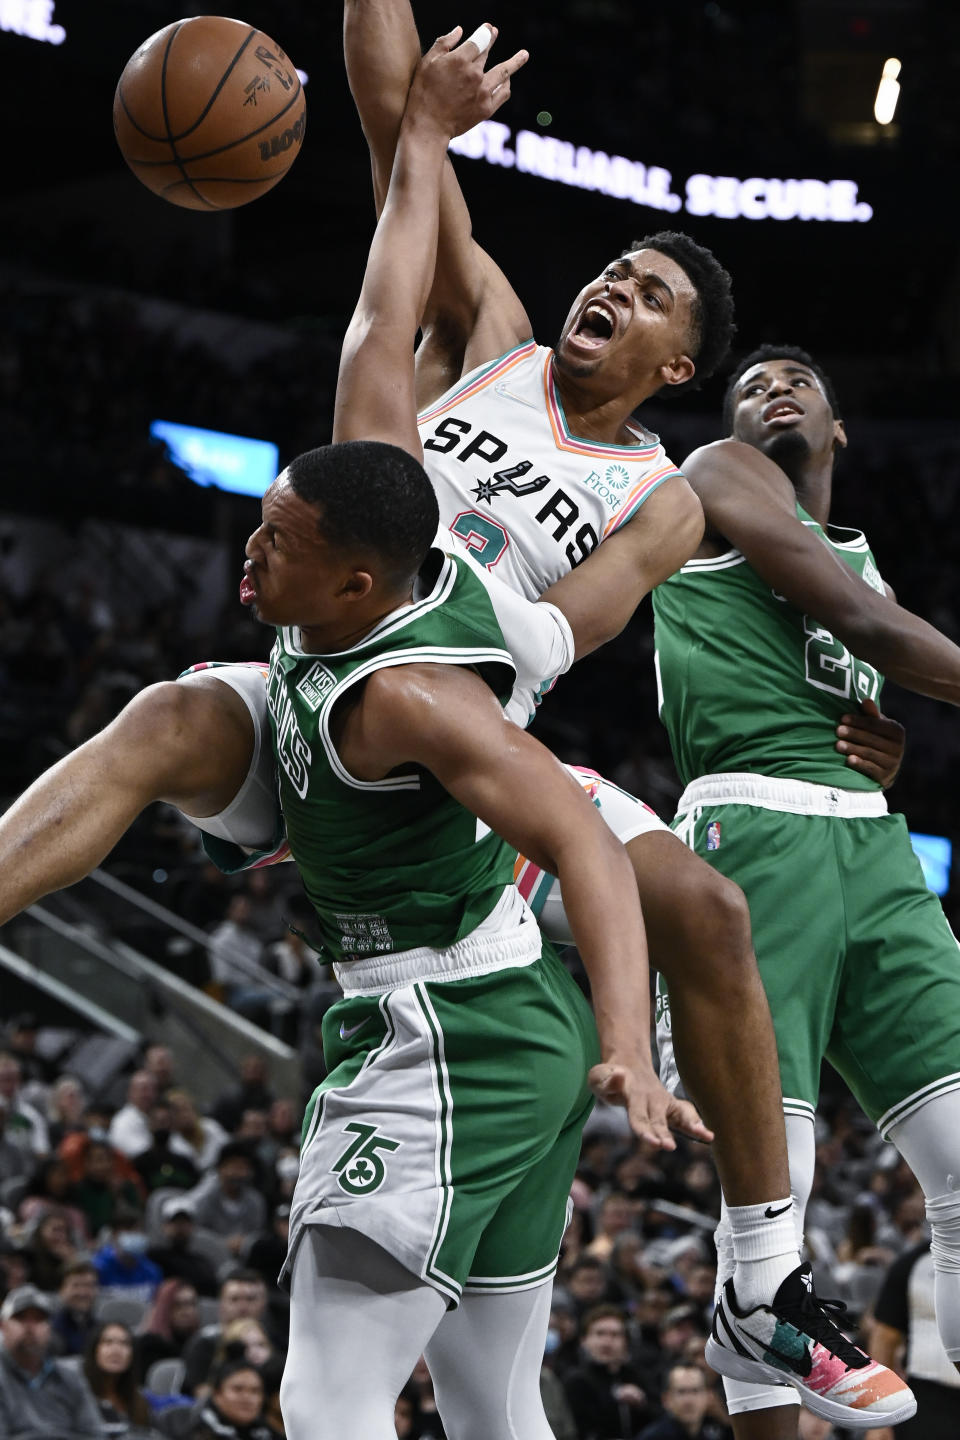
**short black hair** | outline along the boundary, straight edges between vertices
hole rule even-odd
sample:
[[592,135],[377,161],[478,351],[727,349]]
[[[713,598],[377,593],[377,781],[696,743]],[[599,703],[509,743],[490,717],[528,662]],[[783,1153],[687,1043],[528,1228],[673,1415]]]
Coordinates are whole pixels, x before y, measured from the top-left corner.
[[693,313],[694,331],[691,337],[691,357],[696,361],[696,374],[689,380],[665,389],[663,393],[677,394],[683,391],[695,389],[718,369],[727,355],[736,329],[731,276],[710,250],[694,241],[688,234],[675,231],[662,231],[634,240],[623,256],[641,249],[654,249],[668,256],[684,270],[693,285],[697,298]]
[[834,386],[830,378],[818,363],[804,349],[792,345],[764,343],[753,350],[740,361],[728,379],[723,402],[723,419],[724,435],[733,434],[734,394],[739,381],[750,368],[773,360],[791,360],[808,368],[820,381],[835,419],[842,418]]
[[328,543],[373,554],[384,564],[386,583],[398,589],[410,582],[417,573],[438,531],[439,509],[433,488],[422,465],[401,447],[375,441],[351,441],[317,448],[297,456],[286,469],[294,494],[320,510],[318,529]]
[[215,1394],[235,1374],[248,1371],[256,1375],[262,1386],[263,1377],[258,1366],[245,1357],[236,1354],[232,1354],[211,1370],[207,1377],[206,1382]]

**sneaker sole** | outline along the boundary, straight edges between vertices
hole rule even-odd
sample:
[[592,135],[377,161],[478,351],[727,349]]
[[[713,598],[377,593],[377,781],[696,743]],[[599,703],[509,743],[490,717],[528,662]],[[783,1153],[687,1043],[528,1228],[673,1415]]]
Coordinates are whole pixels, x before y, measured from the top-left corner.
[[799,1393],[805,1406],[815,1414],[848,1429],[864,1430],[896,1425],[914,1416],[917,1410],[917,1402],[911,1391],[907,1390],[905,1400],[897,1409],[883,1412],[875,1411],[858,1411],[822,1396],[805,1386],[801,1380],[787,1377],[784,1371],[758,1360],[739,1355],[718,1344],[712,1336],[706,1341],[705,1360],[716,1372],[729,1378],[755,1383],[763,1382],[791,1386]]

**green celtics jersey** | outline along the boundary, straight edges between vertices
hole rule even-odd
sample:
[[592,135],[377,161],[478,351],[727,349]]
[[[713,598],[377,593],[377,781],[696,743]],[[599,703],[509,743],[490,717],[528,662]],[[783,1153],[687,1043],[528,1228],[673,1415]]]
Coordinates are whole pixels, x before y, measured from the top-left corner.
[[474,667],[505,704],[512,688],[514,668],[483,584],[462,561],[433,550],[421,575],[423,596],[393,612],[349,650],[322,655],[305,652],[298,628],[280,628],[269,665],[268,704],[279,768],[280,796],[290,848],[318,917],[326,955],[338,962],[425,946],[446,947],[469,933],[489,914],[512,879],[515,853],[452,798],[430,773],[411,764],[377,781],[358,780],[344,768],[330,734],[335,706],[377,669],[412,663],[442,663]]
[[[685,786],[697,777],[718,772],[753,772],[854,789],[877,789],[876,783],[846,765],[835,747],[838,718],[866,698],[878,701],[883,679],[875,669],[858,659],[815,618],[800,613],[763,583],[739,551],[731,550],[719,556],[692,560],[653,592],[660,714],[667,730],[677,770]],[[798,505],[796,514],[843,561],[881,594],[884,586],[867,543],[861,532],[821,527]]]

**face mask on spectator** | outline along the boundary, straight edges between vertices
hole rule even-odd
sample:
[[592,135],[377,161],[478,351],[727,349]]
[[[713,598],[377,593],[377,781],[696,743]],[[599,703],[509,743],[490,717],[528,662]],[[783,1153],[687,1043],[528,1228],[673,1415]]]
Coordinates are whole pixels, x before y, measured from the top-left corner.
[[117,1234],[116,1248],[131,1256],[140,1256],[146,1253],[149,1246],[149,1238],[144,1232],[130,1231],[125,1231]]

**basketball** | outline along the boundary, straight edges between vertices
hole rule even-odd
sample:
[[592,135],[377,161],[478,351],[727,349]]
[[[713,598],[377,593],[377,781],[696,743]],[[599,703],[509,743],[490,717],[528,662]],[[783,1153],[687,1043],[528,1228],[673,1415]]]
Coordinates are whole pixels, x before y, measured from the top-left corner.
[[144,185],[170,203],[198,211],[237,208],[263,195],[284,177],[301,149],[305,126],[305,101],[299,75],[279,46],[259,30],[233,18],[198,16],[171,23],[146,40],[131,57],[121,75],[114,97],[113,122],[118,145],[129,167]]

